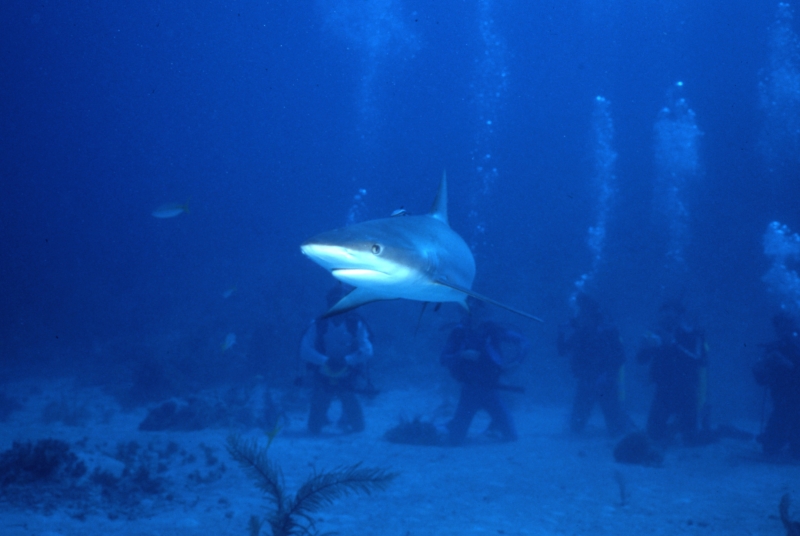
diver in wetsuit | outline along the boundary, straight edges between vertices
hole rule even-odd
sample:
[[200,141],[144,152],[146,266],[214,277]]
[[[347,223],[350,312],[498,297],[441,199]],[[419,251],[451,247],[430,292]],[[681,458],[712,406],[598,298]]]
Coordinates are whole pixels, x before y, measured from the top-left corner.
[[[514,441],[519,438],[511,416],[499,395],[499,390],[518,390],[499,383],[503,372],[523,359],[529,344],[524,336],[495,322],[481,321],[478,317],[483,309],[483,304],[475,303],[471,305],[472,312],[465,314],[461,321],[450,333],[440,360],[450,373],[461,385],[461,393],[454,416],[447,425],[449,442],[455,446],[465,441],[470,424],[478,411],[483,409],[491,416],[491,422],[487,430],[488,435],[496,435],[501,441]],[[513,356],[505,356],[502,347],[505,342],[517,347]]]
[[[650,362],[650,378],[656,387],[647,422],[647,433],[655,441],[664,443],[670,440],[677,429],[686,445],[694,445],[701,441],[698,416],[705,403],[705,379],[708,360],[708,348],[703,332],[681,321],[685,309],[679,301],[668,301],[659,308],[657,328],[645,334],[637,359],[640,363]],[[676,420],[676,427],[668,423],[673,416]]]
[[787,312],[781,312],[772,317],[777,339],[765,346],[763,357],[753,366],[753,374],[758,384],[769,388],[772,402],[772,410],[765,429],[757,439],[762,445],[764,455],[775,456],[788,446],[792,457],[800,459],[800,338],[793,318]]
[[604,415],[607,430],[613,436],[618,436],[633,428],[632,422],[623,409],[621,402],[620,374],[625,361],[625,356],[620,334],[616,327],[604,320],[603,314],[597,301],[582,291],[574,296],[575,311],[572,319],[559,330],[557,345],[559,356],[569,355],[571,369],[577,383],[570,421],[570,428],[573,433],[583,432],[594,405],[599,405]]
[[[365,426],[362,407],[357,397],[357,383],[363,379],[366,364],[373,354],[370,331],[364,320],[357,313],[350,311],[327,318],[316,318],[302,337],[300,353],[311,373],[311,401],[308,422],[308,430],[313,434],[319,434],[324,426],[329,424],[328,411],[333,399],[339,399],[342,406],[342,416],[338,423],[339,428],[345,433],[362,432]],[[329,292],[326,299],[330,308],[346,294],[342,286],[338,285]]]

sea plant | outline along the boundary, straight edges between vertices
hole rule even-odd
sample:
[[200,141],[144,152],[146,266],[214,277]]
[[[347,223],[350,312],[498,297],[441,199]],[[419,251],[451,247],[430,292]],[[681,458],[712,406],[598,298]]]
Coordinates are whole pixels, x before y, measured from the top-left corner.
[[350,494],[361,493],[370,494],[374,491],[385,489],[397,475],[384,469],[364,467],[359,463],[338,467],[332,470],[314,471],[292,497],[287,493],[281,467],[270,458],[268,451],[278,431],[269,433],[267,445],[262,447],[256,439],[244,439],[237,435],[228,436],[227,449],[232,457],[254,481],[266,495],[271,511],[266,517],[251,516],[248,527],[251,536],[259,536],[264,523],[269,525],[272,536],[311,535],[319,534],[311,515],[324,506],[333,503],[336,499]]

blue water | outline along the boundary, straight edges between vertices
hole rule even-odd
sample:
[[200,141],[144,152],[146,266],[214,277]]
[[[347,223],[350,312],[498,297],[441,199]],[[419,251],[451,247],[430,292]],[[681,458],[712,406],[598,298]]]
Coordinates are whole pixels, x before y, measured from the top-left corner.
[[[797,19],[781,19],[777,2],[731,1],[452,1],[375,0],[54,3],[11,0],[0,5],[0,356],[4,378],[72,374],[105,385],[127,385],[143,363],[165,363],[186,376],[185,390],[258,373],[280,386],[293,374],[297,341],[308,320],[322,311],[330,276],[301,256],[298,245],[308,237],[356,218],[382,217],[401,206],[417,214],[428,210],[443,169],[450,180],[450,223],[474,248],[478,269],[475,289],[545,318],[543,327],[511,319],[535,340],[535,356],[567,379],[566,363],[554,363],[555,327],[567,318],[569,296],[582,276],[623,332],[630,356],[660,301],[679,294],[710,337],[712,390],[720,416],[753,416],[758,393],[748,372],[761,343],[771,339],[769,317],[786,297],[771,292],[762,278],[772,262],[763,252],[762,238],[772,220],[800,231],[797,131],[800,107],[791,67],[800,68],[791,35],[800,31]],[[399,353],[414,333],[417,310],[397,302],[409,321],[396,322],[390,306],[367,306],[363,312]],[[698,135],[687,137],[675,122],[655,127],[682,98]],[[190,211],[168,220],[150,215],[161,204],[186,202]],[[228,333],[236,333],[238,360],[221,358],[219,348]],[[607,127],[597,126],[597,96],[607,99]],[[543,378],[530,378],[529,392],[548,392]],[[601,225],[604,240],[589,243],[589,228]],[[142,400],[170,395],[170,385]]]

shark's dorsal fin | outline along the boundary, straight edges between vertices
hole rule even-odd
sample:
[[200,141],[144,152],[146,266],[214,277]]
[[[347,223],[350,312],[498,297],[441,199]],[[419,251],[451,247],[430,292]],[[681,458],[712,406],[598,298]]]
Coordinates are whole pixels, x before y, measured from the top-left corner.
[[429,215],[449,225],[447,213],[447,192],[446,171],[443,173],[438,192]]
[[514,313],[539,322],[545,322],[540,318],[528,313],[502,303],[478,293],[472,290],[443,280],[437,279],[435,283],[451,288],[479,300],[498,306]]

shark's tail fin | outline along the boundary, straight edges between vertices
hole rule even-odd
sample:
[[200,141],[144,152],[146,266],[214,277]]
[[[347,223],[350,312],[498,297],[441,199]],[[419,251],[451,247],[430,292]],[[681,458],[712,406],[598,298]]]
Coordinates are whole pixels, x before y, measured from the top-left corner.
[[544,322],[542,319],[533,315],[497,301],[493,299],[473,291],[473,290],[456,285],[450,283],[442,280],[437,280],[436,283],[443,285],[465,294],[474,298],[497,306],[524,317],[540,322]]

